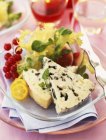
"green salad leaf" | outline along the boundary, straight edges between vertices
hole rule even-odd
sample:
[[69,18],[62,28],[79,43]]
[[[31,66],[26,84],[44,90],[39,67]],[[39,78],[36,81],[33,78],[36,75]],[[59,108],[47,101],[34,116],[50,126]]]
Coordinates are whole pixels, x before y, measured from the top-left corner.
[[42,77],[44,80],[44,82],[42,82],[38,85],[43,89],[48,88],[50,88],[50,83],[47,82],[47,80],[49,76],[49,69],[47,68],[44,72],[42,76]]
[[27,57],[26,62],[27,62],[27,66],[32,68],[35,64],[35,62],[31,59],[33,58]]
[[80,74],[84,79],[88,79],[89,77],[87,73],[86,72],[86,66],[84,65],[80,67],[77,69],[77,74]]
[[83,76],[84,79],[89,79],[89,77],[87,73],[84,73]]
[[42,62],[44,57],[46,56],[44,55],[40,55],[38,59],[41,63]]
[[78,74],[83,75],[84,74],[86,70],[86,66],[84,65],[80,67],[79,67],[77,71]]
[[11,13],[12,11],[13,1],[8,1],[8,13]]
[[72,33],[72,31],[68,29],[64,29],[64,31],[60,34],[63,35],[67,35]]
[[43,89],[45,88],[45,84],[46,83],[42,82],[38,85]]
[[49,44],[46,44],[38,40],[35,40],[32,44],[32,50],[36,51],[37,52],[43,52],[46,48],[48,45]]
[[49,69],[47,68],[44,72],[42,76],[43,79],[46,80],[48,79],[49,75]]

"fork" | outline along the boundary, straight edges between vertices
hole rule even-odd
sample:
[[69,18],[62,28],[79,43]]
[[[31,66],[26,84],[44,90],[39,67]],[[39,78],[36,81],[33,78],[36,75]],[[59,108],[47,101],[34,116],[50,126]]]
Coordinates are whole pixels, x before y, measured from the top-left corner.
[[101,77],[97,77],[97,80],[98,82],[103,88],[105,96],[105,101],[106,99],[106,83]]
[[81,33],[82,31],[83,35],[81,39],[82,39],[83,45],[82,43],[81,48],[85,50],[87,53],[89,57],[89,60],[95,71],[96,78],[97,80],[103,88],[104,90],[105,100],[106,98],[106,71],[101,64],[99,57],[98,57],[91,46],[91,45],[84,29],[80,24]]

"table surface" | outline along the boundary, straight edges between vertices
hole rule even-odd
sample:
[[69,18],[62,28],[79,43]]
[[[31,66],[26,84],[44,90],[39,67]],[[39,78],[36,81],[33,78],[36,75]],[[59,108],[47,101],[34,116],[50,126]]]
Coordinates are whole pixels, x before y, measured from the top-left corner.
[[[5,122],[0,121],[0,132],[1,130],[0,136],[0,140],[6,139],[11,140],[42,140],[40,139],[47,140],[57,140],[55,139],[62,140],[85,140],[86,137],[86,140],[91,140],[89,139],[98,140],[105,140],[106,138],[106,121],[98,125],[97,126],[85,131],[78,133],[74,134],[62,135],[49,135],[45,134],[31,133],[26,133],[25,131],[21,130],[20,130],[9,125],[4,123]],[[106,69],[105,59],[106,57],[106,48],[105,46],[106,42],[105,38],[106,34],[106,27],[103,32],[99,35],[89,37],[91,43],[93,48],[100,58],[102,63]],[[32,16],[30,16],[30,20],[28,20],[28,21],[24,27],[25,28],[35,28],[35,23],[36,23]],[[63,25],[67,26],[69,25],[65,22],[61,24],[63,24]],[[2,41],[4,41],[2,37],[1,40]],[[11,34],[14,36],[15,33]],[[20,2],[22,1],[20,0],[19,0]],[[4,36],[5,38],[7,37],[5,36]],[[67,22],[69,22],[68,20]]]

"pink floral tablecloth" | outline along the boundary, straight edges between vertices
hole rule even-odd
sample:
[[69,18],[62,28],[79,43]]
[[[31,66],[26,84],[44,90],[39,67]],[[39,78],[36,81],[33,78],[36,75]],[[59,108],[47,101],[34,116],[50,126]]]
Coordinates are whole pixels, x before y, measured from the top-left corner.
[[[86,140],[105,140],[106,138],[106,121],[98,125],[97,126],[85,131],[78,133],[74,134],[62,135],[49,135],[45,134],[31,133],[26,133],[25,131],[17,129],[4,123],[5,122],[0,121],[0,140],[5,140],[3,139],[12,140]],[[105,60],[106,58],[106,38],[105,40],[106,32],[106,27],[103,32],[99,35],[89,37],[91,44],[95,51],[99,56],[101,60],[101,61],[105,68],[106,68]],[[36,23],[32,16],[30,18],[24,27],[25,28],[35,28],[35,25]],[[67,20],[64,20],[62,23],[62,25],[69,26],[69,14],[67,17]],[[1,43],[6,41],[6,37],[8,37],[8,34],[7,36],[3,37],[0,38],[0,45]],[[14,36],[15,33],[10,34],[13,36]],[[104,111],[106,108],[103,107]],[[21,0],[18,1],[21,2]],[[66,15],[65,16],[66,18]],[[71,15],[70,16],[71,18]]]

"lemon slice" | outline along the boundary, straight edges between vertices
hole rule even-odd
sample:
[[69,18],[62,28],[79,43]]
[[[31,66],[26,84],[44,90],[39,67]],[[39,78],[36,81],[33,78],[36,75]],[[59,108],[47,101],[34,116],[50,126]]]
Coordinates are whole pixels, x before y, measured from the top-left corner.
[[11,88],[18,84],[21,84],[27,86],[26,82],[25,81],[25,80],[18,78],[16,79],[15,79],[11,85]]
[[12,97],[17,100],[25,100],[23,99],[27,98],[28,94],[28,87],[25,81],[25,80],[18,78],[14,80],[10,87],[11,91]]
[[27,98],[28,94],[28,87],[24,85],[20,84],[15,84],[11,89],[11,93],[13,98],[17,100],[21,101]]

